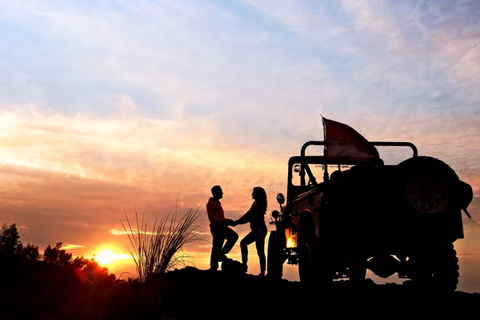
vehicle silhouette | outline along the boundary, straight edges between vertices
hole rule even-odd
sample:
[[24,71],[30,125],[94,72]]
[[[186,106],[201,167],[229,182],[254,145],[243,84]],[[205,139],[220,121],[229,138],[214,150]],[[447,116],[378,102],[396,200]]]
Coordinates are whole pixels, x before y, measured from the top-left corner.
[[[365,279],[367,267],[378,276],[386,278],[397,272],[399,277],[412,279],[414,284],[449,291],[455,290],[458,283],[459,272],[458,261],[453,243],[464,236],[461,209],[468,215],[467,208],[473,197],[471,186],[460,180],[454,171],[446,163],[433,157],[419,156],[414,144],[407,142],[369,142],[347,125],[324,119],[327,132],[325,141],[309,141],[302,146],[300,156],[291,157],[288,164],[288,176],[286,206],[283,194],[277,196],[281,211],[271,212],[276,229],[270,233],[268,252],[268,275],[275,277],[282,277],[283,263],[298,264],[300,282],[327,284],[334,279],[348,278],[353,282],[360,282]],[[411,157],[395,165],[385,165],[375,150],[379,146],[410,148],[413,153]],[[324,155],[306,155],[306,149],[312,146],[324,147]],[[326,120],[334,132],[329,136]],[[316,182],[319,175],[323,175],[323,182]]]

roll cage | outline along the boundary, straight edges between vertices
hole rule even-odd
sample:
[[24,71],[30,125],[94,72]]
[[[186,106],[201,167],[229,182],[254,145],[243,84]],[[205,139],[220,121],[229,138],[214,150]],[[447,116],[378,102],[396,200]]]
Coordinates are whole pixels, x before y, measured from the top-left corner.
[[[294,156],[289,159],[288,182],[287,203],[293,200],[296,195],[306,191],[309,187],[314,187],[318,185],[317,179],[313,173],[310,166],[313,165],[321,165],[325,166],[332,165],[353,165],[351,166],[364,164],[364,162],[354,161],[343,161],[340,163],[337,161],[330,161],[324,156],[317,156],[319,155],[309,156],[306,155],[306,149],[311,146],[324,146],[324,150],[326,147],[326,141],[308,141],[301,148],[300,156]],[[412,149],[412,157],[418,157],[418,151],[415,145],[409,142],[388,142],[376,141],[369,143],[375,146],[385,146],[404,147],[408,147]],[[300,177],[300,186],[296,186],[292,184],[293,176],[293,172],[292,167],[300,162],[301,164],[299,173]],[[323,182],[328,181],[329,178],[327,170],[324,170]],[[382,161],[377,165],[383,165]],[[307,184],[306,176],[308,179],[309,183]]]

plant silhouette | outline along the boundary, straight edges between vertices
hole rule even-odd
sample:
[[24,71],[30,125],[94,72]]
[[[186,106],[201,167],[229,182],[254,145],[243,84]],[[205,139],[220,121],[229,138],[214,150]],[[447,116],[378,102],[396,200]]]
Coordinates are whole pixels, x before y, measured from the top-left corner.
[[177,212],[168,214],[159,221],[155,220],[154,224],[151,231],[148,230],[148,225],[145,219],[145,210],[140,218],[137,211],[135,211],[135,223],[134,227],[125,212],[125,220],[121,221],[124,229],[128,236],[132,248],[128,249],[132,257],[136,266],[137,276],[138,280],[144,281],[149,274],[156,273],[163,273],[179,264],[184,264],[188,258],[182,251],[182,247],[188,243],[199,240],[198,235],[195,231],[198,228],[195,222],[198,217],[198,208],[191,208],[177,221]]

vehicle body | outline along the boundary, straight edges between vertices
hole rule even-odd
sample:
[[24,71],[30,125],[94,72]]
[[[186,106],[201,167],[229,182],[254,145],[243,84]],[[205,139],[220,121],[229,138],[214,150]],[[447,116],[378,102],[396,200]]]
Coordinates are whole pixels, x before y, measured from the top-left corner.
[[[311,146],[323,146],[328,149],[327,141],[309,141],[303,145],[300,156],[291,157],[288,164],[287,203],[283,208],[284,197],[281,193],[277,198],[281,210],[272,212],[276,229],[270,233],[268,255],[268,273],[274,277],[282,277],[283,263],[298,264],[300,281],[328,283],[334,279],[347,278],[353,281],[364,281],[367,267],[379,276],[386,278],[398,271],[399,277],[412,279],[418,283],[432,284],[446,290],[456,290],[459,274],[458,261],[453,245],[456,240],[463,238],[463,230],[461,210],[466,210],[473,197],[471,186],[460,180],[452,169],[442,161],[431,157],[418,156],[416,147],[410,142],[367,142],[373,146],[407,147],[412,149],[413,156],[395,165],[386,165],[381,161],[354,161],[331,159],[324,155],[306,156],[306,149]],[[316,174],[323,174],[323,182],[318,183],[312,168],[324,168]],[[338,169],[330,173],[332,166]]]

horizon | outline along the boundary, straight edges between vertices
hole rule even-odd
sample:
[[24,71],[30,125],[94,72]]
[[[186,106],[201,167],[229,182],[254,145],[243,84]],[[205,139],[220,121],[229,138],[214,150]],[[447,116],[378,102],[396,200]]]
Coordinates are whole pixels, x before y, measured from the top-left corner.
[[[125,216],[144,212],[151,223],[176,210],[179,215],[196,206],[202,213],[198,222],[207,241],[187,246],[189,254],[199,257],[197,264],[207,269],[211,242],[205,208],[212,185],[221,185],[225,193],[222,201],[227,218],[237,219],[251,207],[251,189],[260,185],[268,192],[268,214],[277,208],[276,193],[286,193],[288,157],[298,155],[303,142],[323,139],[322,116],[351,126],[370,141],[410,141],[417,146],[419,153],[444,160],[473,189],[474,198],[468,209],[474,221],[480,222],[480,45],[480,2],[471,1],[389,1],[378,4],[348,0],[320,4],[315,1],[180,1],[128,3],[113,1],[87,3],[30,1],[15,2],[0,0],[0,69],[3,75],[0,87],[0,224],[16,223],[22,242],[36,244],[40,250],[61,241],[72,255],[90,257],[107,248],[122,256],[128,253],[121,223]],[[460,262],[460,286],[469,292],[480,292],[479,227],[462,214],[465,238],[454,243]],[[388,150],[378,150],[386,163],[397,164],[405,156]],[[253,274],[258,273],[258,259],[253,246],[248,247]],[[248,232],[248,225],[235,227],[241,238]],[[295,280],[294,269],[288,268],[288,278]],[[231,255],[239,258],[238,242]]]

